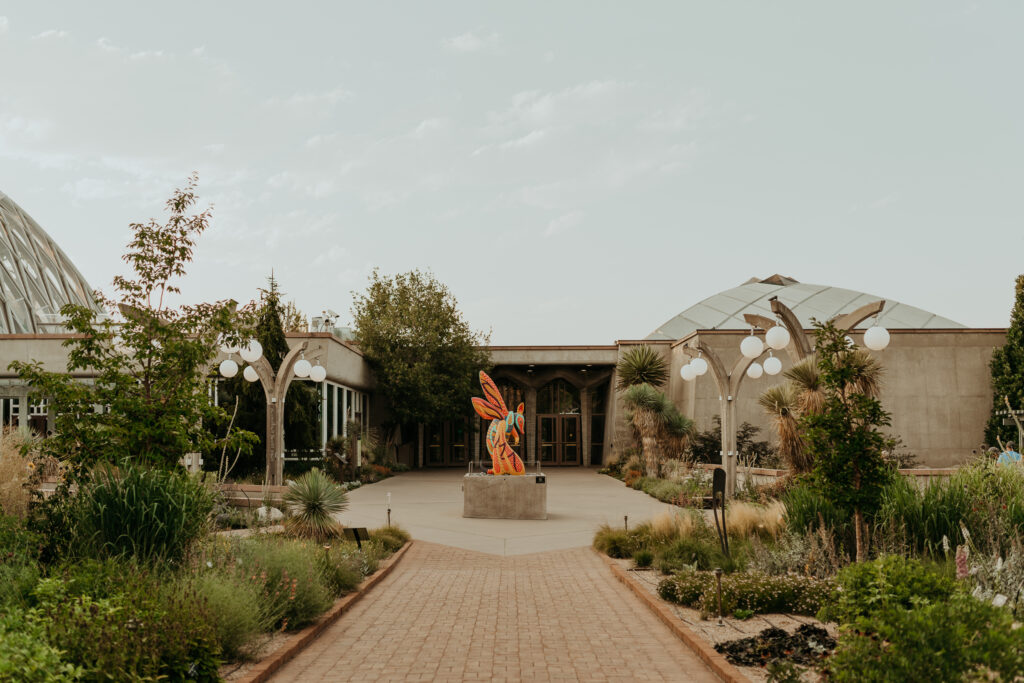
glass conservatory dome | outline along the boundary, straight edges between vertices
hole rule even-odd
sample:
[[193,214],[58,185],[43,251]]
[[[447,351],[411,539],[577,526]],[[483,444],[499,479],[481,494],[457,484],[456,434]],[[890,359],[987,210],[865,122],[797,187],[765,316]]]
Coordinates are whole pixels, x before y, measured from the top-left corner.
[[40,226],[4,193],[0,191],[0,334],[37,333],[58,333],[64,331],[61,307],[70,303],[87,306],[99,310],[91,295],[91,288],[66,255]]
[[[753,278],[741,285],[704,299],[664,323],[645,338],[652,340],[679,339],[699,329],[749,329],[743,317],[745,313],[759,314],[774,319],[769,300],[774,296],[791,309],[805,328],[811,328],[811,318],[823,321],[854,310],[883,297],[841,288],[801,283],[789,277],[775,275],[762,280]],[[877,323],[888,329],[943,329],[964,328],[962,324],[910,305],[888,299]],[[860,325],[867,328],[873,317]]]

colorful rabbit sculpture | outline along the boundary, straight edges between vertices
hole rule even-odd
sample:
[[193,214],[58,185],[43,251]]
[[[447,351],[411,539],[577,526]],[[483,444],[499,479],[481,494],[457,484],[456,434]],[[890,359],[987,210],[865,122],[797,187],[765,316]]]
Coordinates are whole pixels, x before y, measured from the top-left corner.
[[512,447],[519,444],[520,435],[524,433],[524,406],[521,402],[515,412],[509,412],[496,385],[488,375],[481,371],[479,376],[484,395],[483,399],[474,397],[472,401],[476,412],[483,418],[491,421],[486,437],[487,450],[492,460],[492,469],[487,470],[487,474],[521,475],[525,473],[524,464]]

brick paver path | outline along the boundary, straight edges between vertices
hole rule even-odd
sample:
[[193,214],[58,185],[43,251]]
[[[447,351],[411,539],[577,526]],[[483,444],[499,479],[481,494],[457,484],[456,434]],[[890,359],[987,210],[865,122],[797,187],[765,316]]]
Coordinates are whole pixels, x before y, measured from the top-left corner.
[[510,557],[501,557],[417,541],[393,572],[279,673],[273,681],[637,681],[718,681],[699,659],[644,607],[627,588],[619,583],[590,549],[584,548]]

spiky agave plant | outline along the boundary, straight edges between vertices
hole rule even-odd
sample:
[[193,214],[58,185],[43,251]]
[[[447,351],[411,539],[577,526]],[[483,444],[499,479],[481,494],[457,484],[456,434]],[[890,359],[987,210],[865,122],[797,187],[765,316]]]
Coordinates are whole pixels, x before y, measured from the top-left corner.
[[345,511],[348,507],[348,500],[346,491],[318,469],[314,468],[297,479],[283,496],[283,502],[292,514],[285,522],[286,530],[293,535],[322,541],[339,536],[342,527],[332,516]]
[[617,389],[621,391],[625,390],[632,386],[647,384],[653,387],[659,387],[665,384],[668,379],[669,373],[668,364],[664,357],[655,349],[649,346],[637,346],[626,352],[617,364]]
[[629,413],[632,426],[641,441],[645,464],[645,476],[657,478],[660,467],[661,451],[659,440],[664,428],[664,417],[667,411],[665,404],[668,400],[663,394],[649,384],[644,383],[631,386],[623,393],[623,400]]

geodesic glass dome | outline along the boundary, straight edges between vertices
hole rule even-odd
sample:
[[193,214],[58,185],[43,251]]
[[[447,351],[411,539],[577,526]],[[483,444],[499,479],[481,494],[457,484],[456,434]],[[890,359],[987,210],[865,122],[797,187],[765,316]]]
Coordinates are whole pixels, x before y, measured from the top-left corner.
[[65,331],[59,309],[70,302],[99,310],[93,299],[89,285],[64,253],[41,227],[4,193],[0,191],[0,334],[37,333],[57,333]]

